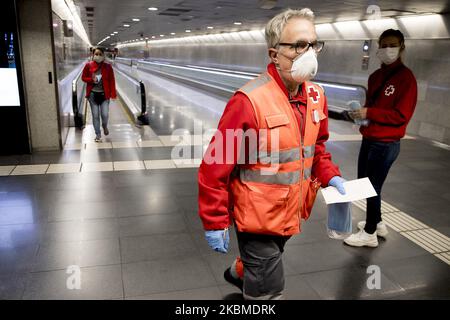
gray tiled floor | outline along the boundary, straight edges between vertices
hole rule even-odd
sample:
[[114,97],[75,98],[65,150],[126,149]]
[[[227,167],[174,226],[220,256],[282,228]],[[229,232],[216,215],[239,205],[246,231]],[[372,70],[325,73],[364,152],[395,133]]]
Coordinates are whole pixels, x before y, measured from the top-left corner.
[[21,299],[26,285],[28,274],[23,273],[21,274],[16,274],[0,275],[0,300],[17,300]]
[[121,248],[122,262],[125,263],[137,262],[162,259],[177,258],[184,258],[195,255],[198,255],[199,252],[194,243],[191,237],[188,233],[177,233],[175,234],[162,234],[146,236],[129,237],[121,238],[120,244]]
[[162,259],[155,261],[151,261],[123,264],[123,277],[125,293],[126,296],[135,296],[172,291],[180,291],[207,287],[217,285],[206,263],[197,256],[185,258]]
[[[46,299],[63,298],[115,299],[119,298],[144,299],[240,299],[240,294],[223,280],[222,273],[237,253],[236,239],[232,232],[230,254],[224,255],[210,251],[203,237],[200,221],[196,212],[196,169],[176,169],[157,173],[139,172],[111,172],[77,176],[57,175],[46,183],[39,183],[37,178],[9,177],[1,181],[11,180],[16,186],[27,185],[20,191],[2,193],[1,208],[32,207],[29,216],[43,218],[32,223],[24,223],[23,216],[17,216],[17,221],[8,221],[5,214],[0,227],[1,248],[0,253],[0,276],[3,280],[0,292],[2,298]],[[326,209],[319,196],[318,201],[310,220],[302,225],[303,232],[289,241],[286,247],[284,262],[286,278],[286,299],[346,299],[351,298],[372,299],[448,297],[443,287],[449,280],[448,266],[398,234],[391,230],[386,241],[381,241],[378,249],[352,248],[327,238],[325,233]],[[72,264],[80,265],[82,272],[82,291],[65,289],[66,267]],[[382,290],[368,290],[364,284],[367,278],[366,267],[372,264],[380,265],[382,272]],[[355,222],[363,215],[359,209],[354,209]],[[52,188],[49,183],[64,188]],[[191,190],[182,192],[189,185]],[[177,193],[181,196],[169,196]],[[439,224],[439,215],[435,219]]]
[[81,287],[78,291],[77,289],[68,290],[66,284],[68,276],[65,270],[50,271],[31,273],[25,291],[23,295],[23,299],[37,300],[53,299],[106,299],[123,298],[121,264],[116,265],[81,268]]
[[107,265],[120,264],[121,262],[119,243],[118,239],[105,239],[103,240],[82,241],[68,242],[62,242],[46,244],[41,245],[37,254],[33,267],[33,271],[64,270],[71,265],[77,265],[81,267],[87,267]]
[[449,266],[441,263],[438,259],[430,255],[426,255],[422,256],[413,257],[392,261],[380,263],[380,268],[382,268],[384,274],[391,279],[396,281],[400,286],[406,290],[419,291],[426,289],[447,289],[447,294],[449,293],[450,277]]
[[[0,177],[0,299],[242,299],[241,293],[223,280],[223,271],[238,253],[235,234],[231,232],[230,253],[225,255],[211,251],[204,238],[201,222],[197,214],[197,169],[163,169],[133,171],[76,173],[28,176]],[[450,267],[391,229],[389,234],[376,249],[350,247],[326,237],[326,206],[319,194],[311,218],[302,225],[302,233],[288,241],[283,260],[286,279],[286,299],[413,299],[450,298]],[[383,191],[384,200],[446,235],[450,236],[450,160],[450,152],[433,146],[424,141],[404,140],[399,158],[392,169]],[[153,160],[170,158],[171,147],[78,150],[22,156],[0,157],[0,165],[14,164],[78,162],[81,156],[92,161]],[[346,179],[356,178],[356,163],[360,141],[328,142],[328,148]],[[124,116],[113,110],[110,141],[126,141],[120,130],[128,130],[133,138],[141,136],[143,140],[170,133],[157,116],[153,118],[154,133],[122,123]],[[211,114],[178,95],[167,104],[179,104],[195,112],[210,128],[216,125],[219,114]],[[192,118],[187,119],[174,107],[162,108],[149,92],[149,104],[156,104],[155,113],[163,112],[165,120],[172,115],[177,124],[192,130]],[[70,265],[81,266],[82,290],[68,290],[66,268]],[[381,290],[367,290],[367,268],[370,264],[381,267]],[[343,134],[351,134],[355,131],[348,122],[330,120],[330,130]],[[167,90],[178,92],[176,87],[170,89],[155,83],[152,92],[163,96]],[[353,226],[365,216],[363,211],[353,206]],[[205,97],[218,105],[212,107],[223,108],[225,101]],[[81,143],[81,136],[70,136],[70,143]],[[148,76],[147,82],[156,81],[158,77]]]
[[372,298],[383,299],[400,294],[405,292],[405,290],[397,284],[389,279],[381,272],[380,289],[368,289],[366,282],[368,278],[368,275],[365,268],[352,266],[346,266],[348,267],[312,273],[304,275],[307,283],[318,293],[321,298],[328,299],[367,299]]

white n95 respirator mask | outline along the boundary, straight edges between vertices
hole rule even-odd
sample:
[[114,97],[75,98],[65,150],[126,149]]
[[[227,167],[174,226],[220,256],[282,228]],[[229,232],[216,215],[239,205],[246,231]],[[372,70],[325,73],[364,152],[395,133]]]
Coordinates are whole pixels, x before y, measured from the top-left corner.
[[104,61],[104,57],[102,56],[94,56],[93,59],[95,62],[100,63]]
[[391,64],[397,60],[399,56],[400,51],[400,47],[389,47],[385,48],[381,48],[377,50],[376,55],[381,61],[383,63],[387,65]]
[[295,58],[292,65],[291,70],[291,75],[294,80],[299,83],[302,83],[311,79],[317,74],[318,68],[317,53],[311,48],[303,54]]

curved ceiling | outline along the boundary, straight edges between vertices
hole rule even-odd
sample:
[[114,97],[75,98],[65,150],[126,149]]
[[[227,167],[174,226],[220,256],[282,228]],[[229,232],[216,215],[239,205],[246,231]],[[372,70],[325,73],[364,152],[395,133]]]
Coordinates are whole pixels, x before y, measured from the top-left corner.
[[[92,44],[96,44],[106,37],[111,37],[102,44],[110,45],[117,42],[144,38],[155,39],[214,33],[250,30],[257,28],[262,28],[269,19],[286,8],[310,7],[315,13],[317,23],[367,19],[374,16],[387,17],[427,13],[447,13],[449,8],[448,0],[435,0],[425,1],[421,0],[401,1],[392,0],[366,1],[346,0],[342,1],[328,0],[308,0],[304,1],[292,0],[150,0],[73,0],[74,4],[78,6],[81,18]],[[149,11],[149,7],[156,7],[157,11]],[[240,21],[240,25],[233,24]],[[192,31],[187,34],[186,30]]]

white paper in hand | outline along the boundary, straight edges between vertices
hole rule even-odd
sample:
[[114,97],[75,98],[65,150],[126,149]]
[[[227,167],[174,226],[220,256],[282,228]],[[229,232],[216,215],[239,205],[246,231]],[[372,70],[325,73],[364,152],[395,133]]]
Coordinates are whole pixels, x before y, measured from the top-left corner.
[[344,182],[344,186],[346,193],[345,195],[340,194],[338,190],[334,187],[330,186],[326,188],[321,189],[322,194],[325,200],[326,204],[338,203],[347,202],[351,202],[368,198],[372,197],[377,195],[377,194],[370,181],[367,177],[365,178],[349,181]]

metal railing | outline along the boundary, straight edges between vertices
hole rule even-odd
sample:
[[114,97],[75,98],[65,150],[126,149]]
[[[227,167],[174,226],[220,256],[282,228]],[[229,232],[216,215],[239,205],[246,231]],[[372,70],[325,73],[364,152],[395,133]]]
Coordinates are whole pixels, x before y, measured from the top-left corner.
[[83,68],[80,71],[72,82],[72,102],[73,120],[73,124],[71,121],[71,126],[74,126],[80,129],[83,129],[85,125],[87,104],[84,98],[85,89],[86,85],[82,80],[81,74],[82,76]]
[[190,66],[184,66],[157,62],[153,62],[122,58],[117,62],[130,66],[136,66],[139,70],[151,72],[171,79],[199,87],[205,89],[205,88],[212,89],[217,93],[227,97],[233,94],[236,90],[255,77],[255,74],[240,72],[233,72],[230,70],[226,70],[206,68]]
[[[139,70],[147,71],[205,89],[211,89],[215,92],[228,97],[250,80],[259,75],[256,73],[244,72],[233,70],[213,68],[190,65],[179,65],[166,62],[150,61],[139,59],[117,58],[117,62],[129,66],[137,66]],[[329,111],[340,114],[346,111],[350,110],[349,104],[353,101],[358,101],[363,106],[366,98],[367,90],[364,86],[344,83],[338,83],[316,80],[312,82],[320,84],[326,93]]]
[[118,68],[114,68],[116,83],[116,87],[120,97],[123,100],[129,114],[138,124],[144,125],[148,125],[149,123],[147,112],[146,99],[146,91],[144,83],[127,74]]
[[366,100],[367,90],[364,86],[351,84],[341,83],[337,83],[322,81],[312,81],[318,84],[323,88],[327,98],[328,108],[331,112],[342,113],[350,110],[350,106],[349,106],[352,101],[356,101],[362,106],[364,105]]

